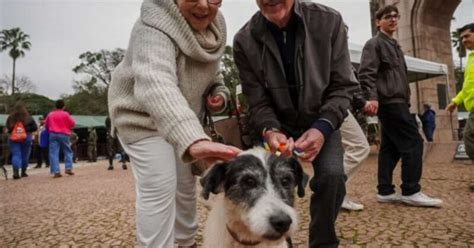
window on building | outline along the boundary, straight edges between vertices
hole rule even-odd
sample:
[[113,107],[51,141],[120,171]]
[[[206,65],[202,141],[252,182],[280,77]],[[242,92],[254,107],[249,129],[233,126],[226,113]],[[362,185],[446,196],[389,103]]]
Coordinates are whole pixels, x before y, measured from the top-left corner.
[[438,102],[438,109],[445,109],[447,105],[447,104],[446,85],[442,84],[437,84],[437,88]]

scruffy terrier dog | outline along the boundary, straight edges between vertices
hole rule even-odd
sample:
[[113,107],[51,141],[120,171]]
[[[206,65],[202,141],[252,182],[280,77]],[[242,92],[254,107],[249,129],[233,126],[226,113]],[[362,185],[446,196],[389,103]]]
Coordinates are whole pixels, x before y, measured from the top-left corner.
[[303,197],[308,177],[303,171],[302,167],[296,159],[279,157],[260,148],[253,148],[242,153],[231,161],[215,165],[200,181],[203,187],[202,195],[207,201],[210,193],[219,194],[216,198],[207,220],[204,232],[204,247],[209,248],[221,247],[225,248],[232,247],[288,247],[287,238],[291,237],[298,225],[297,213],[293,207],[295,187],[299,197]]

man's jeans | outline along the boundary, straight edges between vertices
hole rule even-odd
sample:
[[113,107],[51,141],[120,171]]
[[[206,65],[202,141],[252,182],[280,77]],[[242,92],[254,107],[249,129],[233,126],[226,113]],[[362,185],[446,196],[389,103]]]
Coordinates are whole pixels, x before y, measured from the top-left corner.
[[420,191],[421,187],[419,183],[422,173],[423,140],[417,129],[415,121],[410,115],[407,103],[392,103],[390,104],[384,104],[380,105],[378,112],[379,119],[381,123],[382,133],[378,162],[378,193],[381,195],[389,195],[395,192],[395,185],[393,185],[393,172],[399,160],[401,159],[402,195],[411,195]]
[[[342,147],[340,130],[336,130],[324,144],[320,152],[317,156],[313,163],[314,176],[311,180],[309,185],[312,192],[310,203],[310,212],[311,220],[309,226],[309,247],[338,247],[339,241],[336,234],[335,227],[335,223],[341,206],[346,193],[345,182],[347,177],[344,172],[343,161],[343,155],[344,151]],[[288,136],[292,137],[296,140],[304,132],[303,130],[297,131],[284,125],[283,129]]]
[[73,154],[70,146],[70,142],[69,135],[57,133],[53,133],[51,132],[49,136],[49,156],[51,167],[51,173],[53,174],[60,173],[59,160],[59,155],[60,147],[63,151],[64,155],[64,159],[66,170],[72,170],[73,164],[72,160]]
[[26,140],[22,142],[13,142],[9,139],[8,142],[12,156],[12,164],[13,168],[18,170],[21,169],[26,170],[27,168],[31,150],[32,136],[31,134],[28,134]]

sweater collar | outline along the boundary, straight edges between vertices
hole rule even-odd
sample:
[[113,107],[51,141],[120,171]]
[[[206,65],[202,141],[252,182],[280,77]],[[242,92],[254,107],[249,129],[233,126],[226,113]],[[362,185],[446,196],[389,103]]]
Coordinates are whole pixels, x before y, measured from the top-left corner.
[[218,60],[223,53],[225,48],[226,37],[225,22],[220,10],[215,19],[211,24],[208,29],[202,32],[195,32],[189,25],[181,14],[174,0],[145,0],[142,5],[141,10],[141,20],[146,24],[161,31],[171,38],[184,54],[196,60],[203,62],[209,62]]

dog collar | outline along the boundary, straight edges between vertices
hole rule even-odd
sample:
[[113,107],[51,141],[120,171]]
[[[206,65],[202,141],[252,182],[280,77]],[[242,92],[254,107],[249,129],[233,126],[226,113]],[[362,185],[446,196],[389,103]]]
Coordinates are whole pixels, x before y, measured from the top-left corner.
[[229,233],[235,241],[243,245],[248,246],[254,246],[259,244],[260,242],[261,241],[256,241],[242,240],[239,238],[238,237],[236,233],[230,229],[228,225],[226,225],[226,227]]

